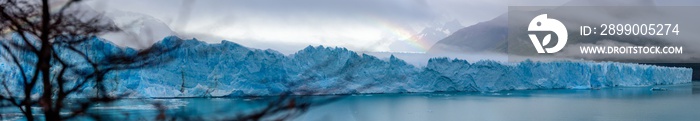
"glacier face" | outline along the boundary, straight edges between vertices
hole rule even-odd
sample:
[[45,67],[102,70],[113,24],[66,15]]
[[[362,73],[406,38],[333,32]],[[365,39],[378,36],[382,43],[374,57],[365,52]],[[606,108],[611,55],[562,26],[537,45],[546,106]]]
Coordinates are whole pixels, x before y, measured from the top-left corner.
[[[640,86],[687,83],[691,81],[692,69],[608,62],[577,62],[567,61],[541,62],[525,61],[518,63],[504,63],[486,60],[470,63],[465,60],[444,58],[431,58],[425,67],[416,67],[392,56],[387,59],[381,59],[365,54],[359,54],[343,48],[317,47],[310,46],[291,55],[284,55],[273,50],[252,49],[229,41],[223,41],[218,44],[209,44],[196,40],[181,40],[176,37],[168,37],[155,45],[166,46],[181,41],[183,46],[166,55],[177,57],[172,61],[155,67],[112,72],[107,77],[108,90],[115,93],[130,92],[136,97],[179,97],[265,95],[273,95],[289,92],[297,94],[331,94],[376,93],[430,92],[445,91],[476,91],[489,92],[507,90],[546,89],[583,89],[625,86]],[[95,39],[83,49],[91,51],[94,58],[99,58],[104,54],[133,54],[135,50],[128,48],[124,49],[100,39]],[[18,80],[20,76],[14,71],[14,67],[3,60],[0,65],[7,78]],[[20,87],[19,83],[11,82],[16,87]],[[61,54],[68,57],[77,55]]]

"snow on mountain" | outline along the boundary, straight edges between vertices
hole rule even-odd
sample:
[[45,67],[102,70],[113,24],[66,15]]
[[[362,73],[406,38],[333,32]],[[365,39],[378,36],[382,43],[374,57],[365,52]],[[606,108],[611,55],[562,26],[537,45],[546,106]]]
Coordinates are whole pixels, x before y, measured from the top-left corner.
[[429,51],[431,53],[443,53],[447,52],[454,53],[466,53],[486,51],[505,52],[506,46],[507,29],[508,14],[503,14],[493,19],[488,21],[482,22],[460,29],[440,40],[431,47]]
[[456,20],[451,21],[447,22],[441,26],[427,27],[422,30],[418,35],[420,39],[428,41],[431,44],[433,44],[439,40],[444,38],[456,31],[464,27],[465,26],[462,26],[460,22]]
[[[432,45],[436,43],[440,40],[455,32],[460,29],[464,27],[458,20],[452,20],[439,25],[430,26],[425,28],[415,35],[421,43],[426,43],[424,44]],[[417,52],[426,51],[424,50],[420,50],[416,48],[410,48],[414,46],[409,44],[409,42],[405,41],[404,41],[396,41],[390,45],[391,50],[397,52]]]
[[[430,59],[426,67],[416,67],[392,56],[387,59],[380,59],[369,55],[357,53],[344,48],[318,47],[309,46],[292,55],[285,55],[273,50],[252,49],[226,40],[214,45],[196,40],[182,40],[176,37],[168,37],[154,46],[169,46],[177,42],[182,42],[183,46],[167,54],[176,57],[173,61],[156,67],[114,72],[106,76],[107,89],[115,93],[132,92],[134,97],[185,97],[263,95],[274,95],[286,92],[298,94],[332,94],[377,93],[433,92],[444,91],[474,91],[489,92],[507,90],[600,88],[626,86],[641,86],[686,83],[690,83],[692,70],[685,68],[665,67],[646,65],[606,62],[602,63],[563,61],[547,62],[538,62],[526,61],[518,63],[504,63],[486,60],[473,63],[458,59],[440,58]],[[82,46],[97,60],[107,54],[134,54],[134,49],[120,47],[101,39],[93,39],[90,43]],[[3,77],[10,80],[11,90],[19,90],[19,76],[14,66],[3,60],[0,64]],[[64,57],[77,56],[69,53],[59,55]]]
[[111,11],[107,11],[104,15],[114,22],[116,26],[122,30],[122,31],[108,33],[100,36],[120,46],[125,46],[135,48],[144,48],[160,40],[165,37],[178,35],[168,25],[158,19],[154,18],[151,16],[139,13],[130,12],[113,10]]

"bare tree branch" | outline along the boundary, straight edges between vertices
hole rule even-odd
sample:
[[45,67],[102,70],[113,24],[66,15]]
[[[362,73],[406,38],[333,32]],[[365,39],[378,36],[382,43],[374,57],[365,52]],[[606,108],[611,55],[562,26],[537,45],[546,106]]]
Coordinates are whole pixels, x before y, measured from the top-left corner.
[[[91,58],[88,50],[81,51],[76,47],[85,46],[90,46],[90,42],[97,41],[97,35],[109,32],[120,31],[112,22],[101,15],[88,16],[87,12],[73,6],[82,0],[69,0],[55,12],[51,12],[51,7],[48,0],[38,0],[34,1],[24,0],[0,0],[0,34],[18,36],[21,42],[17,42],[13,40],[6,40],[2,42],[2,52],[7,62],[11,62],[19,68],[17,73],[22,76],[23,99],[18,99],[11,91],[7,84],[3,83],[4,90],[9,93],[0,95],[0,101],[6,101],[21,110],[27,119],[31,121],[35,119],[31,106],[40,106],[45,118],[51,120],[63,120],[83,116],[87,110],[95,104],[108,103],[121,99],[129,93],[114,96],[110,96],[107,92],[103,83],[106,75],[114,71],[150,67],[166,62],[173,59],[166,57],[160,57],[180,46],[166,47],[156,46],[142,50],[133,56],[125,53],[107,54],[97,59]],[[87,100],[76,102],[71,102],[79,105],[66,105],[70,95],[82,96]],[[96,88],[96,94],[80,94],[89,84]],[[34,89],[41,89],[39,99],[33,99]],[[63,54],[76,55],[80,58],[63,57]],[[61,116],[60,111],[70,110],[69,114]],[[26,70],[24,66],[33,66],[32,70]],[[96,55],[105,53],[92,53]]]

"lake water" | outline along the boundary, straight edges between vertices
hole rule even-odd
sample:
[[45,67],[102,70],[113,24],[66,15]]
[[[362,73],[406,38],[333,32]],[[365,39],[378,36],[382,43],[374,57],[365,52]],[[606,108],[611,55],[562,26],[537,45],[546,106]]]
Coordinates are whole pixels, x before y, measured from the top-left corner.
[[[338,121],[356,120],[361,121],[460,121],[468,120],[481,121],[529,120],[534,121],[548,120],[552,121],[591,120],[611,120],[615,121],[626,120],[638,121],[649,120],[670,121],[689,120],[696,121],[700,120],[700,94],[693,95],[693,84],[684,84],[680,85],[653,86],[668,89],[664,91],[651,91],[649,87],[621,88],[613,88],[597,90],[538,90],[510,91],[494,93],[449,93],[427,94],[393,95],[371,95],[355,96],[327,105],[314,109],[297,119],[301,120]],[[700,91],[700,87],[696,86],[695,92]],[[700,84],[695,81],[695,85]]]
[[[523,120],[528,121],[538,121],[549,120],[553,121],[590,120],[607,120],[618,121],[622,120],[639,121],[647,120],[672,121],[684,120],[695,121],[700,120],[700,82],[695,82],[687,84],[641,87],[609,88],[597,90],[530,90],[508,91],[489,93],[472,92],[466,93],[423,93],[401,94],[371,94],[347,96],[337,101],[324,105],[312,108],[306,113],[296,118],[295,120],[306,121],[462,121],[466,120],[485,121]],[[156,110],[151,104],[156,101],[167,105],[169,115],[182,116],[214,117],[233,116],[238,112],[257,108],[265,104],[263,99],[239,98],[186,98],[182,99],[127,99],[113,104],[96,106],[92,111],[102,116],[113,117],[107,119],[118,119],[126,116],[131,117],[127,120],[140,119],[152,120],[158,114]],[[652,91],[651,88],[662,88],[666,91]]]

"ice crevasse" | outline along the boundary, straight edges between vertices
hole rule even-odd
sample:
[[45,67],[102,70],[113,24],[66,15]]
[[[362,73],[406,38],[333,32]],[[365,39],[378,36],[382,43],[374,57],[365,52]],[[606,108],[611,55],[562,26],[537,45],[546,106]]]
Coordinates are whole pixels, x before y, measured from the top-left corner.
[[[629,86],[644,86],[687,83],[691,82],[692,70],[688,68],[667,67],[626,63],[608,62],[564,61],[543,62],[527,61],[516,63],[507,63],[485,60],[471,63],[461,59],[441,58],[432,58],[425,67],[416,67],[394,56],[384,59],[365,54],[360,54],[343,48],[318,46],[318,47],[309,46],[291,55],[285,55],[273,50],[264,50],[248,48],[226,40],[216,44],[209,44],[195,39],[185,40],[175,37],[168,37],[154,45],[166,46],[181,42],[182,46],[165,55],[176,57],[173,60],[155,67],[112,72],[106,76],[107,88],[114,93],[130,92],[134,97],[191,97],[214,96],[255,96],[274,95],[290,92],[296,94],[334,94],[379,93],[433,92],[446,91],[473,91],[490,92],[506,90],[545,89],[584,89]],[[99,58],[106,54],[133,53],[135,49],[120,47],[98,37],[83,45],[86,52],[95,58]],[[20,76],[13,65],[2,59],[0,63],[1,70],[15,90],[20,90]],[[59,56],[70,57],[79,55],[68,53]]]

